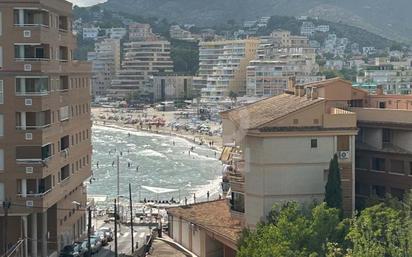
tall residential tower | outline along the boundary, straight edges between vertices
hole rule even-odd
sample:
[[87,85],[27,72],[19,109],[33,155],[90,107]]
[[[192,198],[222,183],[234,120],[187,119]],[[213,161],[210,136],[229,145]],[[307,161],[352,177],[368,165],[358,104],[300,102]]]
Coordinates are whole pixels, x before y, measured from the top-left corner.
[[[0,209],[1,232],[6,230],[7,240],[0,234],[0,253],[4,253],[5,240],[9,249],[18,243],[25,257],[48,256],[77,239],[84,233],[86,224],[85,208],[86,202],[86,190],[83,184],[91,175],[91,155],[90,84],[91,68],[89,64],[72,60],[73,52],[76,46],[76,41],[72,31],[72,4],[63,0],[1,0],[0,5],[0,202],[6,202],[5,208]],[[8,215],[4,216],[7,209]]]

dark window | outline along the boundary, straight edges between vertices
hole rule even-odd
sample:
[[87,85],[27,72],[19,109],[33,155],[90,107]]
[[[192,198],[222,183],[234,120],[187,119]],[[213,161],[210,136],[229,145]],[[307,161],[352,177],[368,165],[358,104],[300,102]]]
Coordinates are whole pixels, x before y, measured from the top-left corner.
[[356,195],[369,196],[370,193],[370,189],[368,185],[366,184],[361,183],[357,182],[355,184],[355,191]]
[[392,131],[389,129],[383,129],[382,132],[382,142],[385,143],[390,143],[391,141],[392,135]]
[[386,193],[385,187],[384,186],[374,185],[372,187],[372,193],[376,196],[380,198],[384,198]]
[[232,210],[239,212],[244,213],[245,210],[244,205],[244,194],[236,192],[232,192],[231,207]]
[[318,143],[317,139],[311,139],[311,148],[317,148],[318,147]]
[[385,109],[386,107],[386,102],[379,102],[379,108]]
[[385,159],[379,158],[373,158],[372,161],[372,169],[374,170],[381,171],[385,171]]
[[410,168],[409,173],[410,171],[409,175],[412,175],[412,162],[410,162],[409,165]]

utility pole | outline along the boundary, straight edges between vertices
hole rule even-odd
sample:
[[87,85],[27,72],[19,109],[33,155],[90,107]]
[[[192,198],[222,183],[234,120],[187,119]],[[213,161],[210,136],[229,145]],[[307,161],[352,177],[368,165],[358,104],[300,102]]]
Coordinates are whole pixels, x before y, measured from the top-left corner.
[[88,211],[88,234],[87,232],[88,240],[87,238],[88,242],[88,251],[87,253],[88,257],[90,257],[92,256],[91,241],[91,232],[92,216],[91,208],[89,205],[87,209]]
[[129,195],[130,211],[130,221],[131,237],[131,245],[132,253],[134,253],[134,238],[133,219],[133,215],[132,200],[131,187],[131,183],[129,183]]
[[4,237],[3,235],[4,241],[4,256],[6,256],[8,248],[7,238],[8,232],[8,209],[10,208],[11,204],[11,202],[6,200],[4,202],[3,200],[4,218]]
[[114,231],[115,237],[114,242],[115,246],[114,251],[115,249],[115,257],[118,257],[118,250],[117,233],[117,203],[115,198],[114,201]]
[[[118,213],[120,210],[120,158],[118,153],[117,158],[117,196],[116,198],[118,206],[117,205],[117,209]],[[121,227],[119,227],[119,232],[121,229]]]

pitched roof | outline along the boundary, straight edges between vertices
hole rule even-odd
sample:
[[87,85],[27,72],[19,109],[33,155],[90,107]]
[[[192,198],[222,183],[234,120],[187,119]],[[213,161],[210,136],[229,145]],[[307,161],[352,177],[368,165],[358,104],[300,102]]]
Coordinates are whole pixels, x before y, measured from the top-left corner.
[[352,85],[352,83],[351,82],[338,77],[334,78],[328,79],[325,80],[308,83],[302,85],[302,86],[307,87],[314,87],[318,88],[330,85],[337,82],[341,82]]
[[243,228],[241,225],[240,221],[233,218],[231,216],[227,200],[223,199],[221,200],[213,201],[171,208],[167,210],[169,214],[175,217],[180,217],[185,220],[195,224],[204,228],[209,231],[213,232],[232,241],[236,243]]
[[229,119],[238,124],[244,130],[257,128],[267,123],[312,105],[325,101],[324,99],[317,99],[313,100],[306,97],[305,96],[301,97],[289,94],[280,95],[264,99],[245,106],[222,112],[223,115],[228,115]]

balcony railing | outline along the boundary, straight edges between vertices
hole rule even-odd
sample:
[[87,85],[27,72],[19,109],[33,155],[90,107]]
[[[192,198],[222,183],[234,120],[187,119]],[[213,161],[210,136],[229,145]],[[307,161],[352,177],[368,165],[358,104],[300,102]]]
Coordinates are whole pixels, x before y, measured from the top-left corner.
[[[52,191],[52,188],[49,189],[42,193],[27,193],[25,197],[28,198],[42,198],[50,192]],[[23,194],[18,194],[19,197],[24,197]]]
[[50,92],[48,91],[43,91],[39,92],[16,92],[15,95],[18,96],[46,96],[50,94]]
[[34,58],[28,57],[22,57],[20,58],[15,58],[14,60],[17,62],[47,62],[51,59],[47,58],[38,58],[32,57]]
[[51,124],[47,124],[45,125],[26,126],[16,126],[16,129],[19,130],[32,130],[43,129],[51,126]]

